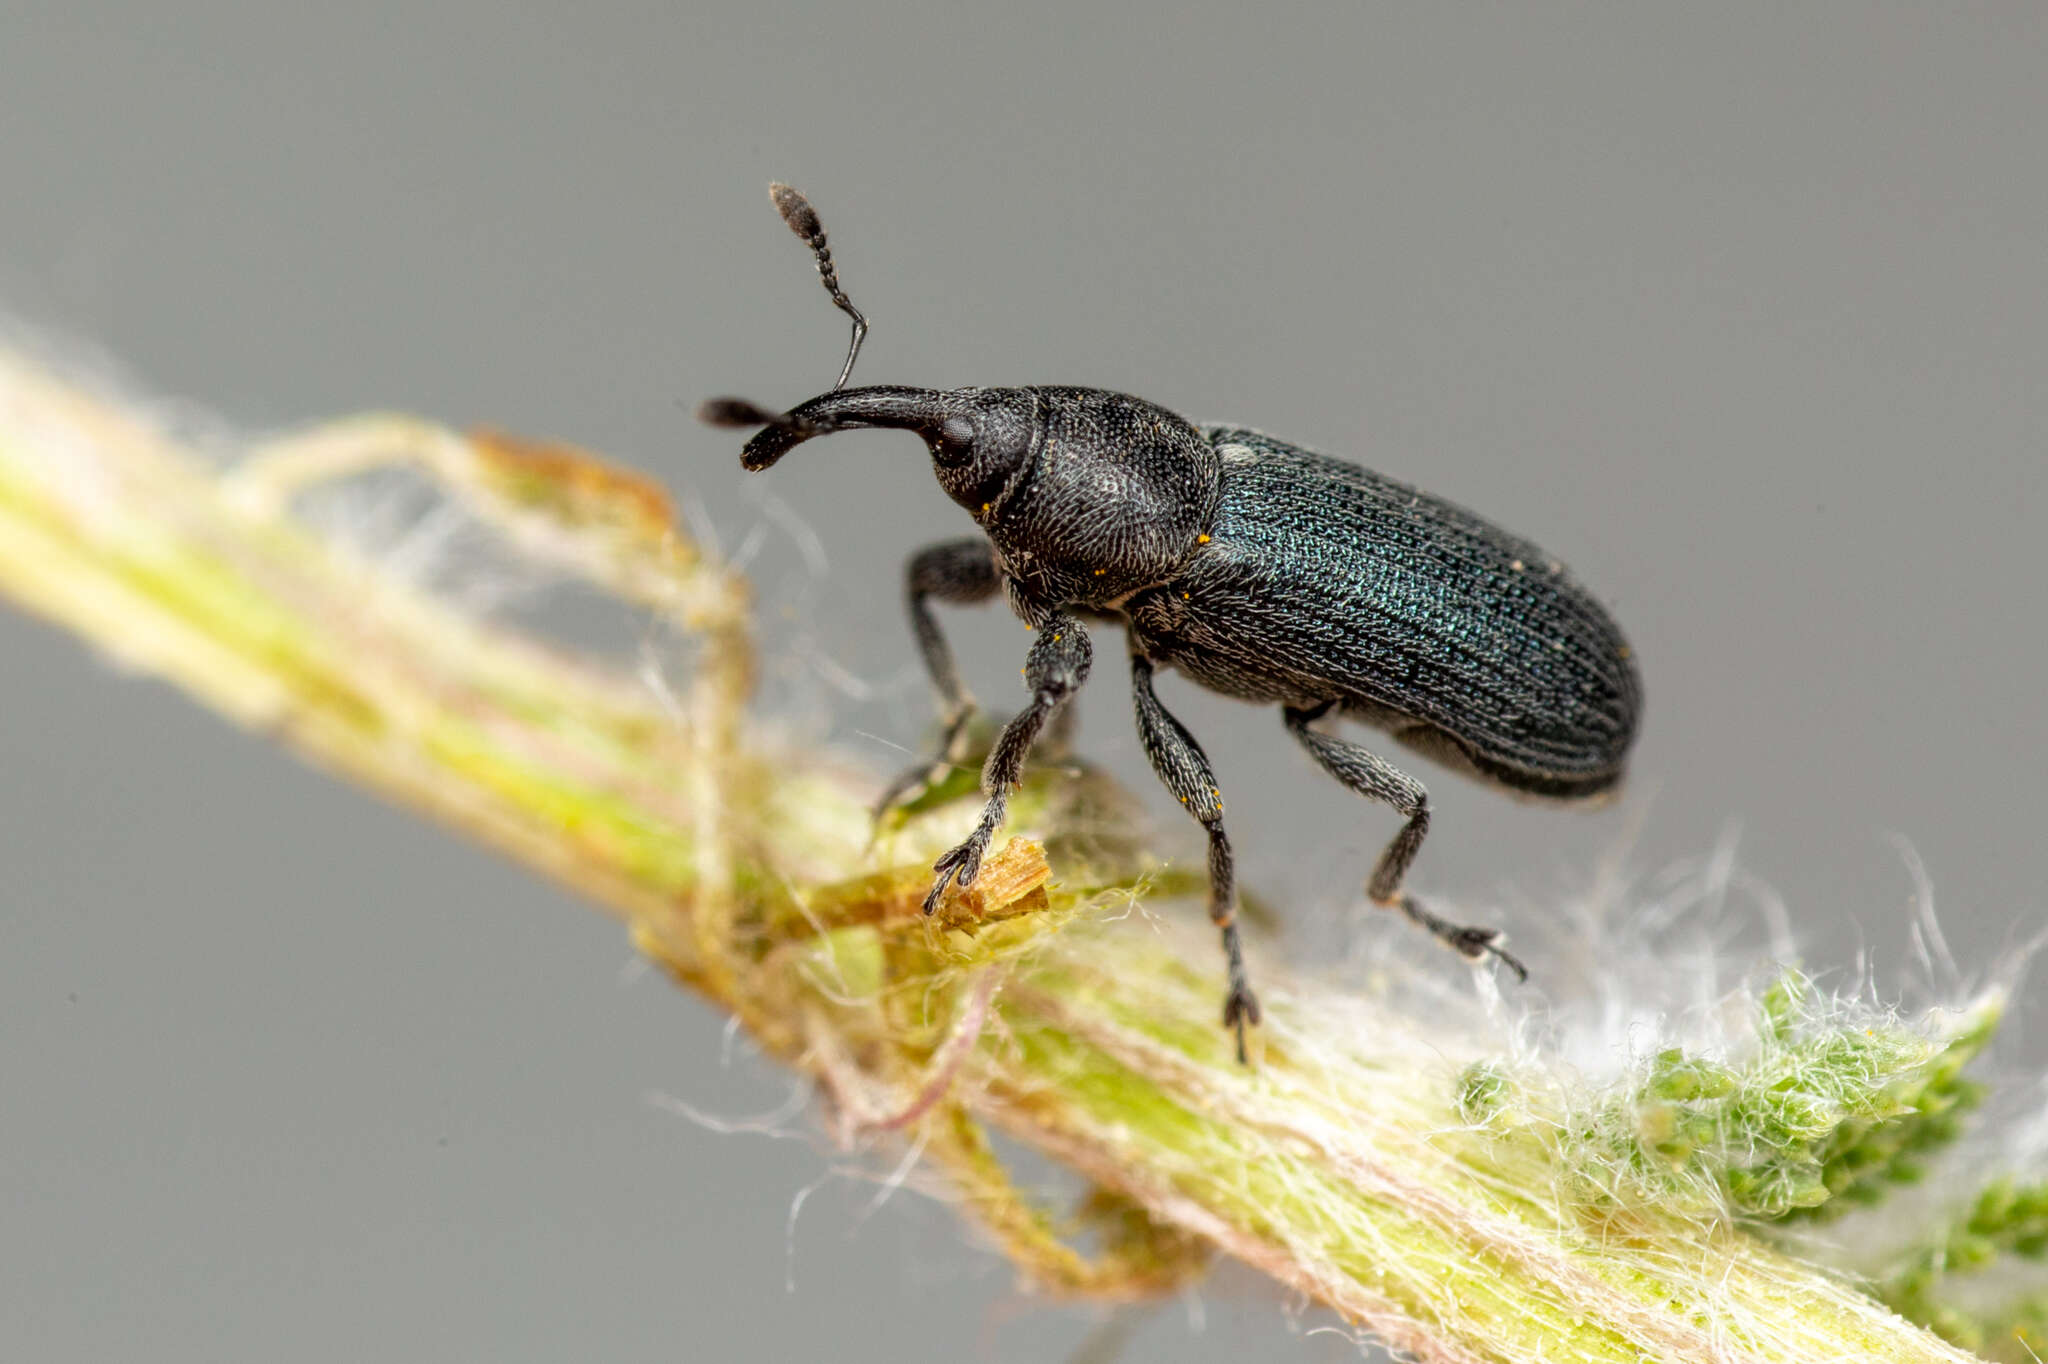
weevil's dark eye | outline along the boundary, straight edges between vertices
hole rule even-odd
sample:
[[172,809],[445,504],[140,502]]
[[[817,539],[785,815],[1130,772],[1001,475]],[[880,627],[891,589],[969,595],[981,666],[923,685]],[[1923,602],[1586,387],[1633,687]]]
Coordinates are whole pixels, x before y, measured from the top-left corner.
[[947,461],[963,459],[971,455],[976,435],[976,429],[972,421],[962,416],[949,416],[938,427],[934,453],[940,458]]

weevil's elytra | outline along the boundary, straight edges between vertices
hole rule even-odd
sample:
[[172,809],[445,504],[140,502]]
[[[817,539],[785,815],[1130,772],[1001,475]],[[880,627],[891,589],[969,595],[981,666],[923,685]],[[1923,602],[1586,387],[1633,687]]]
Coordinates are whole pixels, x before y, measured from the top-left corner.
[[900,776],[882,795],[877,817],[961,760],[974,707],[930,604],[979,604],[1001,594],[1034,637],[1023,670],[1031,700],[1000,732],[983,770],[986,806],[972,835],[937,861],[928,914],[950,883],[972,884],[1034,742],[1089,677],[1094,655],[1087,620],[1124,628],[1140,741],[1159,778],[1209,835],[1210,916],[1222,935],[1229,980],[1223,1017],[1245,1058],[1245,1028],[1260,1021],[1235,926],[1234,858],[1223,824],[1223,798],[1200,744],[1154,695],[1154,673],[1166,667],[1221,695],[1280,706],[1284,727],[1324,771],[1357,793],[1392,807],[1405,821],[1372,869],[1365,889],[1474,961],[1491,955],[1525,976],[1494,930],[1450,924],[1405,891],[1405,878],[1430,828],[1429,796],[1420,782],[1366,747],[1328,732],[1338,718],[1369,724],[1424,756],[1512,793],[1559,800],[1601,798],[1619,786],[1638,726],[1642,694],[1633,654],[1610,615],[1545,551],[1462,508],[1360,467],[1241,427],[1196,424],[1135,396],[1072,386],[938,390],[896,386],[845,388],[867,327],[840,287],[819,217],[799,192],[774,185],[777,210],[812,250],[829,294],[855,322],[846,362],[835,389],[778,414],[739,398],[710,399],[699,412],[711,424],[759,428],[742,451],[743,467],[762,471],[812,437],[865,427],[909,430],[925,442],[940,484],[985,534],[929,546],[909,559],[906,596],[915,637],[941,703],[944,732],[936,759]]

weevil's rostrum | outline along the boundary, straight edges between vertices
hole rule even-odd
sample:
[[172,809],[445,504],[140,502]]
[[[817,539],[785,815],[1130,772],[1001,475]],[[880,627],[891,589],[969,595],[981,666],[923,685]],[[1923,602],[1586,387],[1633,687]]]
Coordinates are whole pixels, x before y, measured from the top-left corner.
[[1620,782],[1639,718],[1640,686],[1634,660],[1615,622],[1553,557],[1469,512],[1377,473],[1243,428],[1197,425],[1130,395],[1077,387],[972,388],[844,387],[866,326],[838,286],[820,222],[801,194],[775,186],[776,206],[813,251],[834,301],[856,321],[841,386],[780,414],[734,397],[710,400],[699,414],[717,425],[760,427],[741,454],[746,469],[767,469],[805,440],[850,429],[905,429],[924,440],[940,484],[984,533],[931,546],[909,560],[908,612],[946,721],[939,754],[890,784],[877,817],[960,761],[974,708],[930,604],[984,602],[1000,592],[1035,634],[1024,668],[1030,702],[1002,728],[984,768],[985,809],[972,835],[937,861],[928,913],[951,882],[972,883],[1035,740],[1088,677],[1094,657],[1086,620],[1124,628],[1141,743],[1160,780],[1209,834],[1210,913],[1222,933],[1230,977],[1223,1018],[1244,1054],[1244,1027],[1259,1020],[1237,936],[1234,866],[1220,789],[1201,746],[1154,694],[1153,675],[1166,667],[1217,693],[1280,706],[1285,727],[1329,775],[1405,818],[1368,878],[1367,892],[1474,960],[1490,954],[1522,973],[1493,930],[1445,922],[1403,888],[1430,823],[1423,785],[1364,746],[1327,732],[1336,718],[1355,719],[1436,760],[1513,792],[1568,800],[1604,796]]

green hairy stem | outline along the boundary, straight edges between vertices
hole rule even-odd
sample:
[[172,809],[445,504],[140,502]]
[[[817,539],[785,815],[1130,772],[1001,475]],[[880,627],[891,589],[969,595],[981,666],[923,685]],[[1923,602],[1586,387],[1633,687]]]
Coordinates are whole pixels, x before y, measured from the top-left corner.
[[[746,583],[683,537],[659,488],[578,451],[373,415],[211,459],[180,446],[136,408],[0,350],[0,594],[306,757],[498,847],[620,917],[649,958],[738,1018],[762,1050],[815,1081],[821,1120],[846,1145],[913,1143],[969,1220],[1043,1290],[1131,1298],[1169,1292],[1229,1254],[1417,1358],[1435,1361],[1936,1361],[1973,1357],[1898,1315],[1866,1286],[1791,1254],[1789,1232],[1912,1175],[1977,1097],[1959,1071],[1996,1024],[1998,1001],[1908,1021],[1819,1007],[1796,975],[1756,1003],[1755,1046],[1739,1056],[1663,1051],[1619,1085],[1580,1094],[1539,1062],[1502,1058],[1378,999],[1255,962],[1267,1016],[1244,1066],[1217,1020],[1221,970],[1198,909],[1152,915],[1150,905],[1194,888],[1144,841],[1131,800],[1098,774],[1034,773],[977,884],[922,915],[932,856],[957,840],[979,810],[970,779],[929,792],[871,843],[869,776],[788,741],[748,704],[753,672]],[[392,470],[432,485],[522,563],[611,593],[664,630],[677,659],[668,688],[458,609],[303,513],[320,491]],[[1012,1184],[993,1138],[1000,1134],[1078,1170],[1096,1190],[1075,1209],[1044,1208]],[[1957,1223],[1980,1242],[2023,1249],[2039,1241],[2040,1210],[2022,1192]],[[1925,1321],[1943,1313],[1937,1264],[1922,1253],[1884,1291]]]

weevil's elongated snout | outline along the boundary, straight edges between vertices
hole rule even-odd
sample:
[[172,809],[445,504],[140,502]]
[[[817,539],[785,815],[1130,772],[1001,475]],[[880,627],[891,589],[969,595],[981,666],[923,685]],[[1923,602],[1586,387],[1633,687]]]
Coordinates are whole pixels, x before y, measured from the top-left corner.
[[796,446],[812,438],[845,430],[869,428],[916,430],[930,442],[957,405],[956,396],[942,391],[900,386],[872,386],[830,392],[805,401],[785,413],[774,413],[746,400],[727,397],[709,399],[698,407],[698,419],[720,427],[762,427],[747,443],[741,455],[743,467],[753,472],[769,468]]

